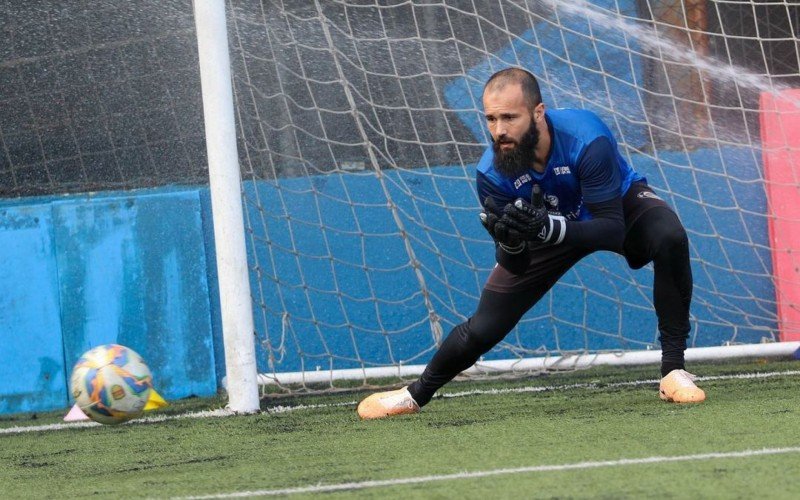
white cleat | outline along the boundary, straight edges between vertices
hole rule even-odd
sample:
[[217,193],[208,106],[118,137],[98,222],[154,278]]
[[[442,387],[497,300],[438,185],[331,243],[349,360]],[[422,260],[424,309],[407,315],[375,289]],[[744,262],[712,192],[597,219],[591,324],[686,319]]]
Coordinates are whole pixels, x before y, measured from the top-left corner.
[[665,401],[679,403],[698,403],[704,401],[706,396],[704,391],[696,386],[694,382],[696,376],[681,369],[673,370],[661,380],[659,393],[661,399]]
[[362,420],[383,418],[398,415],[419,413],[420,408],[409,392],[407,387],[397,390],[380,392],[370,395],[359,403],[357,410],[358,415]]

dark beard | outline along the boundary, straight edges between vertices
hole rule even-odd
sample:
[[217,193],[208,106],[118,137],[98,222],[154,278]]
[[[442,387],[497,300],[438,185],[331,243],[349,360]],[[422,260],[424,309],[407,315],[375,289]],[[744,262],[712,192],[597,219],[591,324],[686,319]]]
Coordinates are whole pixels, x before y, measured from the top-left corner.
[[520,142],[514,147],[508,150],[504,150],[500,148],[500,144],[496,141],[492,141],[492,145],[494,154],[494,165],[496,170],[502,175],[510,179],[514,179],[525,173],[532,167],[535,153],[535,148],[538,142],[539,134],[533,122],[528,130],[523,136]]

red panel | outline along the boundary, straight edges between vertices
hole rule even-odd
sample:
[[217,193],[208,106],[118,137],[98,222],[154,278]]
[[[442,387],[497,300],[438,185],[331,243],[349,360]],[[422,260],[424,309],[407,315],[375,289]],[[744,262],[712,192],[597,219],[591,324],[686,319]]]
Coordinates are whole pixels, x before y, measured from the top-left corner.
[[765,178],[769,212],[769,226],[780,335],[782,341],[800,340],[800,89],[793,89],[777,93],[761,93],[761,132]]

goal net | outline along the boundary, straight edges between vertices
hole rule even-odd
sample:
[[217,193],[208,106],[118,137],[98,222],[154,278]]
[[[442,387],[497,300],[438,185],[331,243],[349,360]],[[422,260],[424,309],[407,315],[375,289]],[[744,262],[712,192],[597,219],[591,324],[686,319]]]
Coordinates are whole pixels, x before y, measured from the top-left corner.
[[[485,280],[494,264],[493,245],[479,221],[474,166],[489,141],[481,110],[481,87],[491,73],[509,66],[523,66],[538,76],[547,107],[577,107],[595,111],[611,127],[627,160],[677,212],[688,230],[695,283],[690,347],[770,343],[798,332],[780,318],[781,295],[799,280],[775,274],[773,258],[791,250],[791,242],[776,248],[772,222],[797,225],[790,214],[777,215],[765,171],[759,98],[763,93],[780,94],[800,78],[796,40],[798,5],[785,2],[610,0],[412,0],[231,0],[228,19],[259,364],[262,382],[338,385],[338,378],[410,377],[427,362],[445,335],[474,311]],[[481,362],[485,366],[523,366],[522,359],[552,359],[567,365],[575,357],[660,349],[652,298],[652,268],[631,271],[619,255],[599,251],[571,270]]]

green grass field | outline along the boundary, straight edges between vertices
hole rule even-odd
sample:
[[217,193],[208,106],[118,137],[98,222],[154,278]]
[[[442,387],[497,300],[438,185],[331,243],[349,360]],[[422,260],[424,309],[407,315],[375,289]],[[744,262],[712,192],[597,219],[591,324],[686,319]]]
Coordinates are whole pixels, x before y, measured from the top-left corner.
[[380,421],[359,422],[354,412],[355,404],[366,392],[264,400],[268,412],[245,416],[202,416],[197,412],[222,408],[222,400],[180,400],[144,419],[120,426],[60,425],[61,414],[6,417],[0,420],[0,481],[3,498],[109,498],[220,497],[284,495],[296,498],[324,494],[331,498],[784,498],[800,498],[800,362],[755,360],[721,364],[692,364],[690,370],[706,378],[698,383],[709,394],[706,403],[685,406],[663,403],[657,398],[657,367],[600,368],[507,381],[453,382],[419,414]]

